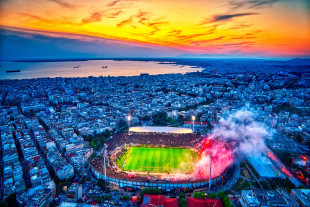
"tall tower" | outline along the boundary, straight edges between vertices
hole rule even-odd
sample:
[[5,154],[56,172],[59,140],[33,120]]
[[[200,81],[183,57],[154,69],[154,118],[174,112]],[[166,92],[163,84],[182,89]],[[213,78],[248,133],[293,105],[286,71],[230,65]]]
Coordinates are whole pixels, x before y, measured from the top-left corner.
[[211,151],[209,155],[210,157],[210,169],[209,182],[209,189],[211,192],[211,177],[212,173],[211,175],[212,171],[212,164],[213,154]]
[[128,134],[131,135],[130,130],[131,116],[129,114],[127,118],[128,122]]
[[104,144],[104,147],[102,151],[102,155],[104,159],[104,179],[106,182],[106,164],[107,150],[107,146],[108,145]]
[[195,120],[195,116],[193,114],[192,119],[192,129],[194,133],[194,128]]

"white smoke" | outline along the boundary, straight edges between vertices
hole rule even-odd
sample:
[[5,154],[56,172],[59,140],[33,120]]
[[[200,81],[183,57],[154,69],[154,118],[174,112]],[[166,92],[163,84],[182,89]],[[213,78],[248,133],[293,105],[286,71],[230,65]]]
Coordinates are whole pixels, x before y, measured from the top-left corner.
[[227,118],[221,118],[219,122],[220,126],[214,128],[212,132],[211,137],[216,138],[224,142],[228,143],[236,158],[243,158],[247,156],[259,155],[266,150],[265,140],[271,137],[271,133],[268,131],[266,126],[262,123],[255,121],[255,114],[250,111],[242,109],[228,115]]

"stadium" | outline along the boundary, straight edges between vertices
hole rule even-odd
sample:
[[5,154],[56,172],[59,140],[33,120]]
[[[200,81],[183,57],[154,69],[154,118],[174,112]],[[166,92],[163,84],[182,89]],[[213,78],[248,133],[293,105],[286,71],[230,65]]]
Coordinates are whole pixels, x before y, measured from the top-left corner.
[[[122,133],[114,135],[113,138],[106,142],[107,147],[99,158],[98,157],[91,160],[91,168],[94,175],[97,179],[105,179],[111,184],[123,188],[136,189],[140,189],[144,187],[154,187],[168,191],[175,189],[192,190],[198,188],[204,188],[209,186],[210,180],[213,186],[218,186],[225,182],[229,178],[233,171],[233,158],[232,153],[226,144],[193,133],[191,129],[187,128],[167,127],[149,127],[131,127],[128,133]],[[212,166],[211,179],[210,178],[210,166]]]

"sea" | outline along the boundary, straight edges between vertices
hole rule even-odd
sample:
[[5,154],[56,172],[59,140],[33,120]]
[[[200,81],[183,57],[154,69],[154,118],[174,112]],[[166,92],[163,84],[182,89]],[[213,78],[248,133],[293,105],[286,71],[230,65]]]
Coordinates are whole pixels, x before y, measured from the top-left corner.
[[[43,78],[48,77],[52,78],[57,77],[85,77],[92,76],[96,77],[103,76],[105,77],[110,76],[137,76],[143,73],[147,73],[151,75],[177,73],[184,73],[202,71],[204,68],[195,68],[188,66],[169,63],[150,61],[135,61],[121,60],[123,61],[115,60],[88,60],[86,61],[67,61],[45,62],[0,62],[0,79],[22,79]],[[7,70],[20,70],[20,72],[14,72],[8,73]]]

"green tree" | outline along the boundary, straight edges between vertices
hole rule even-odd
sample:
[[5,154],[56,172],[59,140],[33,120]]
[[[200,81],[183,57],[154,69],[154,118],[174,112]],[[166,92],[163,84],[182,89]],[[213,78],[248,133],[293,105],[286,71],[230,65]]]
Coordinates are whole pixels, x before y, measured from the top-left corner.
[[111,136],[112,132],[110,130],[106,129],[104,133],[104,137],[107,138]]
[[99,180],[98,180],[96,185],[102,188],[103,189],[105,189],[107,184],[106,181],[100,178]]
[[200,198],[200,196],[199,192],[194,192],[193,195],[194,198]]
[[214,192],[210,192],[209,197],[209,198],[214,199],[216,198],[216,194]]
[[94,148],[95,150],[96,146],[95,141],[93,139],[89,144],[90,149],[91,148]]
[[205,198],[205,192],[202,191],[199,193],[199,197],[203,199]]
[[181,198],[183,199],[179,199],[179,205],[180,207],[184,207],[187,206],[187,203],[185,198]]
[[33,118],[35,115],[35,113],[33,109],[30,110],[30,114]]
[[297,142],[302,143],[304,140],[302,136],[300,135],[302,134],[297,134],[295,137]]
[[1,202],[0,203],[0,207],[8,207],[8,203],[5,201]]
[[227,196],[223,198],[223,202],[228,201],[230,201],[228,197]]
[[145,121],[149,121],[150,119],[151,118],[147,115],[146,115],[142,117],[142,120]]
[[184,121],[184,117],[182,115],[178,117],[178,121],[181,123],[185,122]]
[[231,204],[231,203],[228,197],[224,197],[223,200],[224,206],[227,207]]
[[161,195],[161,191],[159,189],[155,188],[146,188],[142,189],[140,194],[141,196],[141,198],[143,198],[144,194],[159,195]]
[[154,125],[165,126],[167,125],[167,114],[164,112],[159,112],[153,115],[153,123]]
[[220,191],[217,193],[217,197],[221,199],[222,199],[227,196],[226,195],[223,191],[222,191]]
[[14,193],[10,195],[6,198],[6,202],[7,202],[9,207],[14,206],[18,206],[18,202],[16,200],[16,193]]
[[121,119],[118,124],[119,131],[122,132],[127,131],[129,127],[126,121],[122,119]]
[[179,194],[179,199],[180,201],[183,197],[185,200],[185,193],[181,192]]

